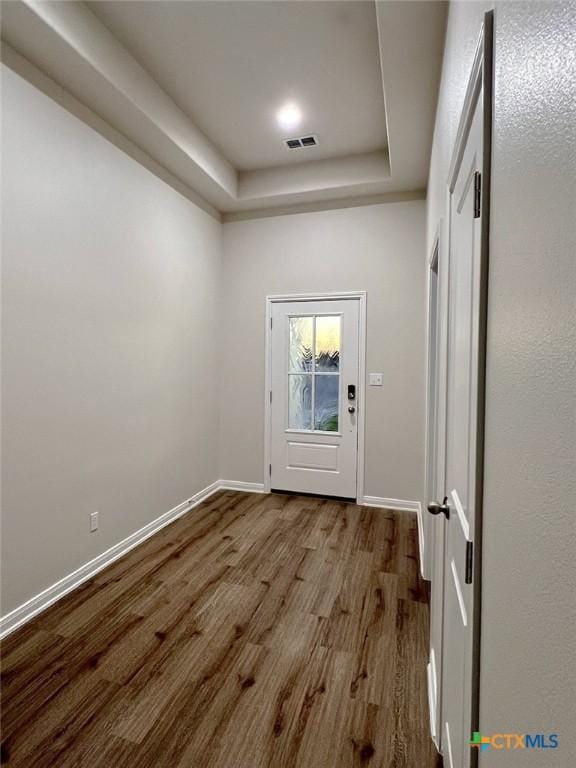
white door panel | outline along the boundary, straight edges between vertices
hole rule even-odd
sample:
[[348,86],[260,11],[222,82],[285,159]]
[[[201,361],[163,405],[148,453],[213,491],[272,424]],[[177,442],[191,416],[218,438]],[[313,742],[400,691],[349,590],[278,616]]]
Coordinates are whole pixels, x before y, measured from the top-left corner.
[[[447,240],[440,225],[429,270],[428,376],[426,497],[433,500],[443,492],[445,483],[444,450],[446,415],[447,312],[442,312],[447,295],[447,249],[445,245]],[[442,749],[442,726],[441,707],[444,574],[445,520],[443,515],[435,516],[425,515],[428,521],[425,551],[428,558],[428,572],[431,583],[430,616],[430,657],[428,667],[428,691],[432,738],[438,749]]]
[[326,299],[314,301],[283,301],[272,304],[271,353],[271,458],[270,477],[272,489],[356,498],[358,438],[357,425],[360,389],[358,377],[359,325],[359,299]]
[[288,468],[306,468],[310,469],[337,472],[338,470],[339,447],[336,445],[331,445],[319,443],[307,443],[286,441],[287,453],[286,463]]
[[472,585],[471,560],[475,526],[476,462],[479,359],[481,236],[481,221],[478,202],[478,192],[482,168],[483,128],[482,94],[480,94],[473,115],[461,163],[450,200],[449,320],[447,395],[446,470],[445,494],[450,515],[445,523],[444,584],[443,677],[442,686],[444,731],[447,743],[443,746],[450,764],[462,768],[470,766],[471,716],[474,597]]

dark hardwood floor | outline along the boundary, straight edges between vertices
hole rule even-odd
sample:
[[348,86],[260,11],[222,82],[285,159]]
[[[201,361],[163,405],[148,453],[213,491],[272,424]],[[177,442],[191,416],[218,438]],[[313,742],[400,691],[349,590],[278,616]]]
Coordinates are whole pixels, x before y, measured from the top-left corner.
[[312,498],[220,492],[122,558],[5,640],[2,647],[3,725],[2,763],[10,766],[74,768],[344,768],[431,768],[440,764],[429,737],[425,673],[428,642],[428,596],[418,572],[416,522],[413,515]]

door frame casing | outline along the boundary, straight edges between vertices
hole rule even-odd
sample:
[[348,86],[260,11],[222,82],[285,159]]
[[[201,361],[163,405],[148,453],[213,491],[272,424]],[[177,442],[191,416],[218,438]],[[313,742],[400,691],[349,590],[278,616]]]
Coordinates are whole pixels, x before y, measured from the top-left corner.
[[357,504],[362,504],[364,493],[366,386],[366,311],[367,295],[366,291],[351,291],[310,294],[306,293],[271,295],[266,296],[265,339],[264,439],[264,493],[270,493],[271,489],[270,473],[272,432],[271,427],[271,402],[270,395],[272,383],[272,374],[271,355],[272,351],[271,332],[272,308],[275,303],[351,300],[357,300],[359,304],[358,368],[357,439],[356,500]]

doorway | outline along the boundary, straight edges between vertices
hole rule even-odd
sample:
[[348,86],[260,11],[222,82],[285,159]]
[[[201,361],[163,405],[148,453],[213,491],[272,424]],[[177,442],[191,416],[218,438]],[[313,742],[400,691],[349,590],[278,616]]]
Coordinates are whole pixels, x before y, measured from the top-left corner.
[[365,293],[312,296],[268,297],[267,302],[267,390],[265,400],[266,409],[267,451],[265,473],[269,490],[309,493],[358,500],[363,496],[364,365],[365,327]]

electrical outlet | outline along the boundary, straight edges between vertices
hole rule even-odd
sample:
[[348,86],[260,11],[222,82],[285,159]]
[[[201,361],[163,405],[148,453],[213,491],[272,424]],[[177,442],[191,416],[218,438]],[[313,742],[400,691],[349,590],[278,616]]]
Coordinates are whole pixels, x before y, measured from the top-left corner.
[[383,374],[381,373],[370,373],[369,376],[369,385],[372,386],[382,386],[383,380]]
[[99,513],[100,512],[96,511],[90,514],[90,531],[93,532],[97,531],[99,527]]

